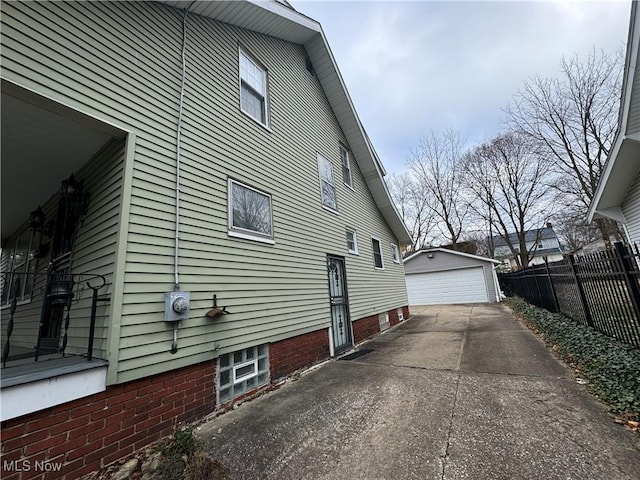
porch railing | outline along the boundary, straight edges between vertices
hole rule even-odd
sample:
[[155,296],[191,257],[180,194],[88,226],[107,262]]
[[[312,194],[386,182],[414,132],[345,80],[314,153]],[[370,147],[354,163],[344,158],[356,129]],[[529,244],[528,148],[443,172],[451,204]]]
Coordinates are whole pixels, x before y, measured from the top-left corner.
[[[88,361],[92,360],[98,303],[109,302],[109,297],[99,293],[106,284],[106,279],[102,274],[88,273],[72,274],[62,273],[2,272],[0,278],[1,303],[3,308],[2,315],[6,320],[2,353],[2,367],[6,367],[7,361],[16,358],[33,358],[36,362],[43,353],[58,353],[65,357],[68,341],[69,329],[74,319],[74,312],[80,311],[79,304],[83,308],[90,307],[86,357]],[[27,326],[33,333],[26,336],[28,342],[35,341],[35,346],[31,349],[22,348],[22,355],[11,351],[16,319],[19,314],[22,327]],[[55,340],[55,346],[45,344],[45,340]],[[91,294],[87,305],[87,293]],[[87,318],[85,314],[76,318]]]
[[635,347],[640,347],[640,251],[637,246],[629,247],[621,243],[615,243],[614,249],[582,255],[567,255],[562,261],[532,266],[516,272],[498,275],[501,286],[505,294],[521,296],[530,303],[554,312],[560,312],[580,323],[586,324],[606,335],[616,338],[622,342]]

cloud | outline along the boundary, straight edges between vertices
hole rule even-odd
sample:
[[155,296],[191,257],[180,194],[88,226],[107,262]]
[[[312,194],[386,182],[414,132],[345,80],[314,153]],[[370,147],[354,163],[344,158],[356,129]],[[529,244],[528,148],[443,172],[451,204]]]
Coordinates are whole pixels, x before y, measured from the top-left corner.
[[418,143],[420,137],[432,130],[454,129],[474,143],[488,140],[500,130],[502,110],[525,80],[534,75],[557,76],[561,59],[577,53],[584,56],[595,47],[610,52],[625,47],[630,7],[628,2],[400,2],[294,2],[294,7],[322,24],[359,115],[388,171],[402,171],[409,150]]

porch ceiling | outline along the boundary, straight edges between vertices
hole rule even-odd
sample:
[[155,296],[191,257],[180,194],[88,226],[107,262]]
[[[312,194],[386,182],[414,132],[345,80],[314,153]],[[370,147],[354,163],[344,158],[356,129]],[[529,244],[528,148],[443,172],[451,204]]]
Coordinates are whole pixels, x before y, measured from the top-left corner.
[[89,160],[115,133],[106,128],[96,128],[95,120],[88,121],[76,112],[72,115],[68,114],[66,107],[48,105],[47,99],[39,99],[36,103],[26,95],[13,95],[6,91],[12,89],[3,81],[3,89],[0,101],[1,115],[0,131],[2,136],[1,141],[1,232],[3,240],[28,220],[29,213],[47,200],[59,189],[61,181]]

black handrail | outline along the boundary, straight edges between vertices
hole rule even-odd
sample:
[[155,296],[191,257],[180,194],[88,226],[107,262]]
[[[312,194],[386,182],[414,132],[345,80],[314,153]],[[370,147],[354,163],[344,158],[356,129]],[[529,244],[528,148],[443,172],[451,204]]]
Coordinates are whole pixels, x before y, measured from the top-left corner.
[[[58,302],[58,305],[64,305],[64,332],[59,351],[64,357],[68,338],[68,330],[71,317],[70,311],[73,304],[79,302],[82,297],[82,292],[86,290],[92,290],[90,320],[87,350],[87,360],[91,361],[93,357],[93,350],[98,302],[110,300],[99,297],[98,293],[107,283],[105,275],[89,272],[65,275],[63,280],[69,290],[65,292],[60,291],[52,292],[51,285],[53,280],[62,281],[59,273],[53,273],[49,272],[37,274],[32,272],[2,272],[2,300],[7,302],[10,307],[10,315],[7,325],[5,342],[2,353],[2,366],[6,368],[6,363],[10,355],[11,345],[11,337],[13,332],[15,314],[19,307],[18,303],[22,300],[26,300],[22,286],[30,281],[32,290],[36,283],[36,279],[44,276],[47,280],[42,288],[43,292],[42,300],[43,304],[39,321],[38,336],[36,342],[34,361],[38,360],[40,354],[43,323],[47,302]],[[26,278],[24,283],[20,281],[22,277]]]

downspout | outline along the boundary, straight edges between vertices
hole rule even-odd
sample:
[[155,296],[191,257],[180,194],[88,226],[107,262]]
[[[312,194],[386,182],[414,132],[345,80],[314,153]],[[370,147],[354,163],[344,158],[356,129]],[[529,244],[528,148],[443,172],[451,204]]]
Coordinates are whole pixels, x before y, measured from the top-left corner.
[[175,216],[174,270],[174,291],[180,291],[179,280],[179,245],[180,223],[180,188],[181,144],[181,133],[186,77],[186,53],[187,31],[187,19],[189,10],[194,2],[192,1],[184,10],[184,14],[182,24],[182,41],[181,56],[182,70],[178,111],[178,115],[176,133],[176,171],[175,194],[176,211]]

